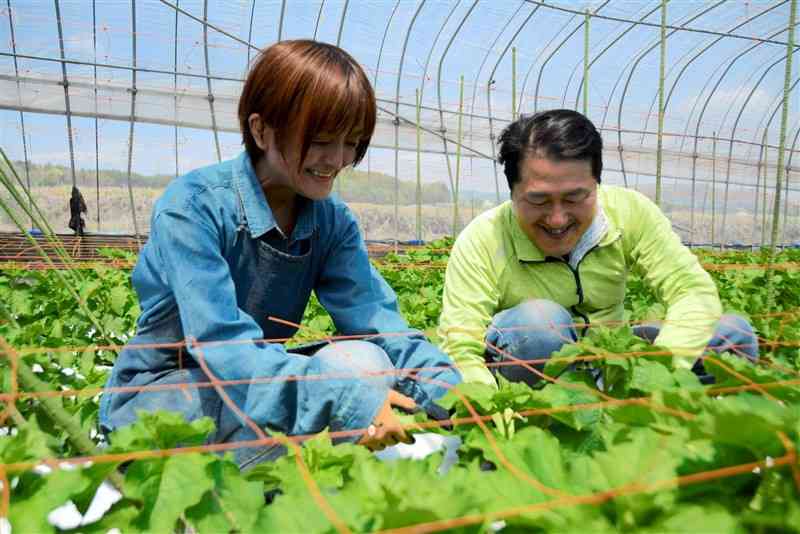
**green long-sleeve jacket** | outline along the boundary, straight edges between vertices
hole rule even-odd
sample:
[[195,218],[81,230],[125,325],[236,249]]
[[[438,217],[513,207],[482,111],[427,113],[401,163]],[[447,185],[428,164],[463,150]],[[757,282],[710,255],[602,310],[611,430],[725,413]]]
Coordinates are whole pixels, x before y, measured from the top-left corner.
[[667,313],[656,343],[669,349],[688,367],[703,351],[721,314],[721,306],[715,284],[692,253],[683,245],[658,207],[638,192],[620,187],[598,186],[598,210],[602,210],[607,223],[598,243],[572,265],[563,261],[548,261],[522,231],[509,201],[481,215],[469,224],[456,240],[447,267],[439,332],[443,340],[442,347],[460,368],[464,380],[495,384],[495,380],[484,364],[485,337],[487,328],[495,314],[530,299],[549,299],[569,309],[577,323],[610,323],[623,320],[626,279],[629,271],[639,273],[665,306]]

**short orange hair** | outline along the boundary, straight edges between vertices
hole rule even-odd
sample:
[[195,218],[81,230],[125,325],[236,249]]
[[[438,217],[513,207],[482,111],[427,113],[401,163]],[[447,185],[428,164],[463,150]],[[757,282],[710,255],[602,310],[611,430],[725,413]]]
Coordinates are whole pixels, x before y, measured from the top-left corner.
[[287,145],[297,140],[289,138],[289,130],[302,132],[300,163],[305,159],[312,141],[319,134],[349,135],[353,131],[360,135],[354,165],[363,159],[374,131],[376,120],[376,102],[373,89],[364,71],[351,55],[336,46],[311,40],[289,40],[275,43],[261,52],[249,73],[239,101],[238,116],[243,136],[243,143],[254,165],[264,153],[257,145],[250,130],[248,119],[253,112],[260,115],[265,124],[275,130],[278,149],[285,155]]

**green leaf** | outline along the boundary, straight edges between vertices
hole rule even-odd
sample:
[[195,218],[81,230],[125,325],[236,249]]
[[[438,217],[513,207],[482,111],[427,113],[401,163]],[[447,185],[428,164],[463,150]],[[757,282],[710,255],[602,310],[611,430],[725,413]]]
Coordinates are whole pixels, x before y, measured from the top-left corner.
[[68,368],[72,367],[74,363],[76,358],[76,354],[71,351],[62,351],[57,353],[58,355],[58,363],[61,368]]
[[300,533],[335,533],[336,531],[312,497],[307,492],[303,494],[280,495],[272,505],[261,508],[258,515],[257,521],[251,532]]
[[110,437],[111,446],[109,452],[126,452],[142,450],[163,449],[170,449],[181,446],[202,445],[214,429],[214,422],[206,416],[188,423],[180,412],[157,411],[153,412],[137,411],[138,420],[131,425],[118,428]]
[[48,458],[53,456],[52,450],[58,447],[57,441],[50,435],[45,433],[40,429],[36,416],[32,416],[23,424],[17,427],[17,435],[8,435],[0,437],[0,462],[6,464],[28,462],[34,462],[44,458]]
[[47,475],[41,476],[30,472],[20,478],[10,503],[9,518],[14,532],[27,533],[37,533],[52,532],[56,529],[48,523],[47,518],[48,514],[68,501],[73,494],[82,492],[90,482],[78,469],[58,469]]
[[762,460],[767,456],[777,457],[783,454],[784,448],[777,435],[777,431],[792,432],[800,417],[800,413],[795,409],[790,409],[760,395],[746,393],[735,396],[708,398],[701,401],[704,409],[690,424],[698,434],[707,436],[716,442],[729,444],[751,451],[757,459]]
[[633,365],[631,371],[631,376],[628,387],[633,390],[637,390],[646,393],[666,389],[675,386],[675,381],[668,368],[660,363],[644,359],[638,359]]
[[113,286],[109,293],[109,303],[113,312],[120,315],[124,313],[125,311],[127,301],[131,291],[126,286]]
[[252,532],[254,524],[258,517],[259,510],[264,504],[263,485],[258,482],[251,482],[244,479],[236,464],[229,460],[220,459],[210,464],[207,469],[214,481],[214,489],[206,493],[200,503],[186,510],[186,520],[200,532]]
[[479,383],[462,383],[450,390],[441,398],[436,402],[443,408],[449,410],[457,406],[460,413],[468,413],[461,400],[461,396],[466,397],[475,408],[482,414],[492,413],[495,411],[494,396],[497,390],[490,385]]
[[62,321],[58,319],[54,319],[51,325],[51,333],[50,337],[56,340],[61,340],[63,337],[63,325]]
[[89,279],[84,282],[80,285],[79,292],[80,297],[84,302],[88,300],[101,286],[100,280],[94,279]]
[[545,375],[552,377],[557,377],[571,364],[576,361],[575,358],[587,354],[580,344],[568,343],[563,345],[561,349],[557,352],[552,354],[546,363],[543,371]]
[[678,368],[673,371],[672,375],[678,386],[678,387],[686,389],[703,389],[703,385],[696,374],[690,370],[682,368]]
[[96,349],[95,345],[90,345],[82,352],[79,363],[79,369],[80,373],[86,377],[89,377],[94,368],[95,363]]
[[[564,465],[562,460],[559,441],[552,434],[537,427],[527,427],[516,432],[512,440],[499,442],[498,446],[505,457],[511,465],[522,468],[545,486],[554,489],[567,489],[567,479]],[[498,466],[502,465],[500,459],[493,448],[489,447],[487,442],[485,449],[487,458]]]
[[[574,386],[573,387],[557,384],[551,384],[539,391],[533,392],[530,403],[531,408],[556,408],[563,407],[567,408],[576,405],[592,404],[601,401],[598,395],[592,393],[592,388],[579,380],[566,375],[561,380]],[[551,413],[550,417],[574,429],[579,430],[596,424],[599,420],[602,410],[598,409],[576,408]]]
[[115,471],[119,467],[119,462],[98,462],[90,465],[81,469],[81,473],[88,482],[86,488],[81,492],[77,492],[72,495],[71,499],[80,513],[85,514],[91,504],[94,497],[98,489],[111,472]]
[[10,308],[12,313],[17,316],[24,316],[32,314],[32,300],[28,294],[22,291],[11,291],[8,297],[10,300]]
[[134,523],[137,528],[154,532],[174,532],[177,521],[184,512],[198,503],[205,493],[213,489],[214,481],[207,467],[216,460],[210,456],[195,454],[180,454],[162,459],[136,461],[129,466],[125,474],[124,493],[128,498],[140,500],[143,504],[143,509]]
[[630,440],[611,446],[607,451],[595,453],[593,462],[586,464],[583,472],[578,473],[581,479],[572,478],[573,483],[582,484],[582,479],[588,477],[589,482],[595,491],[605,491],[621,488],[631,484],[641,484],[666,483],[660,489],[616,497],[613,501],[613,513],[619,528],[631,528],[641,524],[648,516],[659,511],[668,510],[676,501],[676,484],[673,480],[677,474],[678,461],[669,451],[667,444],[670,439],[677,439],[661,435],[649,429],[637,429],[630,434]]
[[689,531],[710,534],[733,534],[746,532],[731,513],[719,505],[712,503],[706,503],[702,505],[683,505],[676,508],[672,512],[661,519],[651,527],[643,531],[655,534],[670,532],[683,533]]
[[136,502],[124,498],[112,505],[99,521],[87,525],[83,525],[66,532],[74,532],[84,534],[108,534],[110,530],[117,529],[121,532],[126,533],[148,532],[135,526],[135,520],[139,517],[140,509]]

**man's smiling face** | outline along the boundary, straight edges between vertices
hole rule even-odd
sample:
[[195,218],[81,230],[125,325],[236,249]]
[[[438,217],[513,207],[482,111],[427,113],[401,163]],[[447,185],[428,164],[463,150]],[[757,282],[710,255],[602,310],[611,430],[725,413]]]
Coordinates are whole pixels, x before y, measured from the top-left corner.
[[518,222],[524,233],[545,256],[563,257],[569,254],[592,223],[596,211],[597,197],[597,182],[592,174],[591,160],[554,160],[529,153],[519,163],[519,182],[514,185],[512,192],[512,201]]

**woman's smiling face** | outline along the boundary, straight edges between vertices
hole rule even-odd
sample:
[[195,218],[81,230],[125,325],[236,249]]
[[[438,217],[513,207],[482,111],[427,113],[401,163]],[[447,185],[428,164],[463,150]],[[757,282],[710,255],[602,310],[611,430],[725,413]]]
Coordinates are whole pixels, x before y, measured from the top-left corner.
[[361,137],[358,132],[327,134],[318,134],[313,137],[305,157],[301,163],[299,142],[300,136],[296,134],[297,142],[289,143],[285,154],[281,153],[275,140],[275,130],[262,125],[260,119],[257,115],[255,121],[251,121],[251,127],[257,143],[264,153],[260,166],[262,178],[266,178],[271,186],[286,186],[299,195],[314,200],[324,199],[331,193],[335,179],[340,171],[354,162]]

